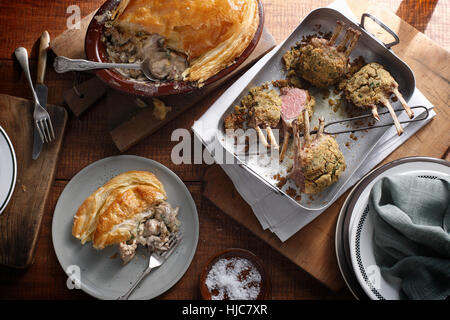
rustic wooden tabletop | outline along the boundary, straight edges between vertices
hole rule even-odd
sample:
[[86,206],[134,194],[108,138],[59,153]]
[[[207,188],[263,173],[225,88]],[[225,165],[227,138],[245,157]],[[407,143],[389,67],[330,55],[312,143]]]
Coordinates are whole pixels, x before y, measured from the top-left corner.
[[[206,199],[201,196],[202,180],[207,165],[174,165],[170,160],[170,153],[174,143],[170,141],[170,133],[177,128],[190,128],[192,124],[204,111],[201,107],[195,107],[131,149],[127,153],[151,158],[169,167],[185,182],[193,196],[198,207],[200,223],[200,238],[196,255],[186,274],[175,286],[159,298],[166,299],[200,299],[198,281],[201,269],[211,255],[230,247],[237,247],[251,250],[264,261],[272,283],[272,299],[352,299],[350,291],[333,292],[326,288],[274,250],[224,214]],[[0,267],[0,299],[88,299],[88,295],[79,290],[67,290],[66,277],[56,258],[51,241],[51,221],[56,202],[65,185],[76,173],[89,164],[102,158],[118,154],[108,132],[105,113],[104,103],[79,118],[70,115],[56,176],[46,207],[36,252],[34,264],[25,271]],[[4,43],[0,48],[0,92],[21,97],[32,98],[19,66],[12,56],[14,49],[21,45],[31,51],[30,69],[36,70],[37,39],[45,29],[54,37],[66,29],[67,11],[69,5],[78,4],[83,17],[99,6],[104,0],[41,0],[8,1],[4,0],[0,2],[0,37]],[[377,1],[448,50],[450,49],[449,25],[450,1],[381,0]],[[266,24],[277,42],[283,40],[309,11],[317,7],[329,4],[329,0],[264,0],[266,15]],[[62,93],[71,87],[73,82],[72,75],[60,76],[48,67],[46,81],[49,88],[49,104],[64,105]]]

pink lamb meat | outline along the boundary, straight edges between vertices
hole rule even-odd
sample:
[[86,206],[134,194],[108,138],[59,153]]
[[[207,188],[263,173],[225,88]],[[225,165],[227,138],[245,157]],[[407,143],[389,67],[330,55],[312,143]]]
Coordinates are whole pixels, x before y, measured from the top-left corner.
[[283,121],[291,123],[300,116],[307,103],[310,98],[308,91],[296,88],[285,87],[280,90],[282,95],[281,97],[282,99],[281,116]]
[[311,117],[314,109],[315,102],[314,97],[310,96],[308,91],[302,89],[289,87],[285,87],[280,89],[281,93],[282,102],[281,111],[281,115],[283,126],[283,130],[284,138],[283,145],[281,151],[280,157],[280,161],[283,161],[288,144],[290,133],[289,135],[289,131],[292,130],[292,123],[295,119],[297,121],[299,126],[302,127],[304,122],[303,115],[303,110],[307,109],[308,111],[309,117]]

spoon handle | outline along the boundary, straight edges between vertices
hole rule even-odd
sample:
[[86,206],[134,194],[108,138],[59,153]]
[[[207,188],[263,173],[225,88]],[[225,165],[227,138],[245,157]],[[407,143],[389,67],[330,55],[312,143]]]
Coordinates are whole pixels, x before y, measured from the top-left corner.
[[32,92],[33,98],[36,104],[39,105],[39,101],[34,88],[31,78],[29,67],[28,57],[28,53],[26,49],[24,47],[20,47],[15,50],[15,55],[24,72]]
[[57,73],[64,73],[70,71],[85,71],[99,69],[109,69],[113,68],[132,69],[141,69],[141,63],[130,64],[126,63],[102,63],[96,62],[80,59],[71,59],[61,56],[55,58],[54,64],[54,68]]

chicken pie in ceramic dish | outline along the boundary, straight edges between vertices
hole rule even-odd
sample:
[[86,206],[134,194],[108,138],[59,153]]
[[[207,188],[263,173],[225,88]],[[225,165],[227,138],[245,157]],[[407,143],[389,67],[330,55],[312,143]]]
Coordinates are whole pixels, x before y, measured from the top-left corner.
[[74,218],[72,230],[72,235],[80,240],[83,245],[91,240],[95,249],[103,249],[108,245],[119,244],[119,252],[124,264],[133,259],[138,244],[148,247],[151,251],[168,251],[168,242],[171,234],[178,232],[180,226],[180,222],[177,217],[179,208],[174,209],[166,200],[167,196],[162,184],[153,173],[145,171],[129,171],[116,176],[89,196],[79,208]]
[[[253,39],[259,25],[259,5],[257,0],[122,0],[115,10],[110,13],[103,40],[106,46],[108,59],[114,62],[138,62],[150,58],[150,71],[157,78],[163,81],[181,80],[196,83],[199,87],[208,79],[233,63],[244,51]],[[139,80],[145,79],[140,70],[125,71],[127,76]]]

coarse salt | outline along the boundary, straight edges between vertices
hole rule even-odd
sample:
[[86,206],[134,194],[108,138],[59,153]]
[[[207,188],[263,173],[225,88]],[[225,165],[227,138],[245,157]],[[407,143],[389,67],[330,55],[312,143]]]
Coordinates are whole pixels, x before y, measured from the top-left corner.
[[226,299],[233,300],[255,300],[258,296],[260,292],[261,275],[253,264],[248,260],[244,258],[230,258],[226,259],[220,259],[212,266],[208,274],[205,282],[213,300],[222,300]]

